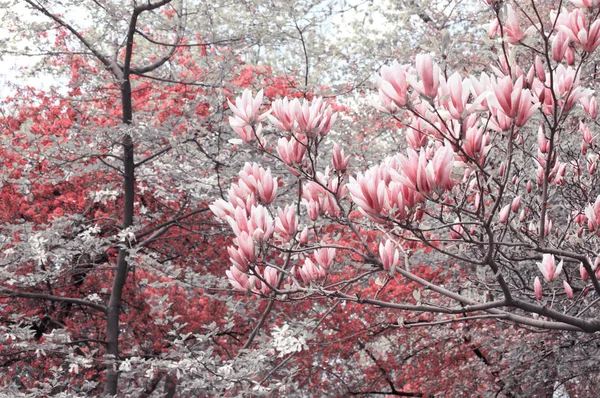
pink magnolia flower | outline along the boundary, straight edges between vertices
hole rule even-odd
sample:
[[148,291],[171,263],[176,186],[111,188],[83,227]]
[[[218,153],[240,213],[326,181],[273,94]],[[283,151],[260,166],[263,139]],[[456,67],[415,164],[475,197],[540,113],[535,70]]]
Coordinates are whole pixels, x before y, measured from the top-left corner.
[[576,7],[587,8],[597,7],[599,4],[599,0],[570,0],[572,4],[576,6]]
[[597,155],[593,154],[594,155],[588,155],[587,159],[586,160],[588,172],[591,176],[594,174],[597,168],[598,164],[598,159]]
[[432,160],[428,166],[432,171],[433,177],[432,182],[438,189],[449,190],[452,188],[453,184],[451,177],[452,170],[454,165],[454,152],[450,145],[445,145],[438,148]]
[[598,222],[600,219],[600,194],[593,205],[589,205],[585,208],[584,213],[587,218],[588,222],[588,230],[591,232],[598,230]]
[[303,265],[299,270],[299,273],[302,279],[305,284],[310,284],[314,280],[326,276],[325,270],[316,265],[308,258],[306,258]]
[[308,227],[305,226],[300,233],[299,237],[298,238],[299,243],[303,244],[307,244],[308,242]]
[[243,230],[245,232],[250,234],[250,228],[248,224],[247,213],[245,208],[241,207],[236,207],[233,216],[228,216],[225,218],[235,235],[239,236]]
[[574,295],[573,289],[571,287],[567,282],[568,281],[563,281],[563,285],[567,298],[572,299],[573,299]]
[[248,262],[252,262],[256,260],[254,239],[250,235],[247,231],[243,231],[238,235],[234,241],[238,246],[241,254]]
[[542,289],[542,285],[540,280],[539,277],[536,276],[534,280],[534,291],[535,297],[538,301],[542,299],[543,295]]
[[248,275],[240,271],[236,267],[232,266],[229,270],[226,271],[226,275],[230,283],[234,288],[234,289],[242,291],[246,291],[250,290],[250,286],[249,279]]
[[392,269],[399,264],[399,253],[394,243],[390,240],[386,240],[385,244],[381,241],[379,247],[379,252],[380,258],[382,262],[384,270],[388,271]]
[[529,70],[526,76],[525,83],[526,81],[526,86],[532,87],[530,86],[532,86],[536,76],[535,73],[535,65],[532,65]]
[[569,47],[570,42],[569,37],[566,33],[561,30],[560,29],[555,36],[552,42],[552,56],[553,60],[557,62],[561,62],[565,57],[566,52]]
[[523,78],[520,76],[514,84],[510,76],[506,76],[492,83],[493,92],[488,93],[487,98],[488,105],[490,109],[494,108],[503,112],[509,118],[515,118],[519,112],[520,101],[523,91]]
[[218,199],[208,206],[209,208],[216,217],[220,219],[224,219],[228,216],[233,216],[235,212],[234,205],[230,202],[226,201],[222,199]]
[[[412,207],[415,203],[410,201],[414,196],[409,193],[409,189],[402,184],[392,180],[388,186],[387,199],[387,205],[389,208],[387,212],[389,216],[397,220],[405,218],[407,214],[406,207]],[[408,197],[408,200],[404,199]]]
[[248,278],[248,291],[251,291],[255,293],[261,293],[263,285],[261,281],[254,275],[250,275]]
[[365,212],[374,215],[380,214],[385,204],[386,198],[386,185],[379,174],[377,168],[371,168],[364,172],[364,174],[360,173],[357,174],[356,179],[354,177],[350,177],[347,187],[350,193],[352,200]]
[[580,263],[580,267],[579,269],[581,278],[583,281],[587,281],[589,279],[589,275],[583,264],[584,263]]
[[310,102],[303,98],[302,105],[298,99],[293,100],[290,106],[293,112],[294,118],[300,131],[310,136],[312,134],[319,134],[323,136],[327,135],[332,126],[335,122],[337,115],[323,100],[321,97],[317,97]]
[[518,114],[515,123],[516,127],[523,127],[536,110],[538,109],[540,105],[538,100],[528,89],[524,89],[523,88],[518,107]]
[[598,114],[598,106],[597,102],[596,97],[583,96],[579,101],[583,108],[586,114],[587,114],[593,119],[597,118]]
[[227,249],[229,256],[230,260],[235,268],[242,272],[248,272],[248,260],[244,256],[239,249],[234,246],[228,246]]
[[449,144],[438,147],[432,159],[428,161],[424,150],[418,153],[410,147],[407,151],[408,157],[400,156],[399,160],[401,166],[402,174],[398,180],[401,183],[425,196],[430,195],[433,190],[440,191],[452,189],[453,183],[451,176],[454,164],[454,152]]
[[263,95],[263,90],[259,91],[256,97],[254,99],[250,90],[245,89],[241,97],[237,97],[235,101],[235,105],[228,100],[229,107],[234,114],[234,116],[229,118],[230,125],[235,129],[236,127],[241,128],[259,123],[267,117],[268,113],[259,114],[259,110],[262,103]]
[[401,165],[402,175],[399,180],[399,182],[420,193],[427,196],[431,193],[432,189],[430,185],[430,179],[427,178],[427,167],[428,163],[426,158],[425,151],[421,151],[418,153],[410,147],[407,151],[408,158],[401,156],[399,160]]
[[272,203],[276,196],[277,192],[278,185],[277,180],[271,177],[270,172],[266,172],[268,173],[263,174],[261,180],[259,181],[257,186],[260,199],[261,199],[262,203],[268,204]]
[[262,135],[262,125],[260,124],[253,126],[249,125],[241,126],[234,126],[232,123],[232,127],[235,133],[241,138],[243,142],[250,143],[257,139],[264,146],[264,141]]
[[273,101],[271,107],[271,113],[268,117],[272,124],[279,129],[283,131],[292,131],[297,126],[296,122],[292,108],[292,104],[287,97]]
[[469,97],[471,81],[467,79],[463,80],[459,73],[456,72],[451,75],[447,82],[443,78],[441,79],[440,90],[441,92],[440,101],[454,119],[461,119],[464,115]]
[[521,196],[520,195],[516,197],[515,197],[512,202],[511,205],[511,210],[515,213],[517,213],[519,209],[521,200]]
[[421,82],[418,83],[411,78],[411,84],[414,89],[422,95],[432,99],[436,97],[439,85],[440,71],[439,66],[433,62],[429,54],[418,54],[416,57],[416,66],[418,73],[421,78]]
[[562,271],[563,263],[562,259],[558,266],[556,266],[554,255],[550,254],[544,254],[543,258],[541,263],[537,263],[537,265],[542,274],[544,278],[547,282],[552,282],[555,278],[559,276]]
[[314,251],[315,260],[320,267],[326,270],[329,269],[335,258],[336,250],[335,248],[321,248]]
[[454,222],[457,225],[452,225],[450,228],[450,238],[455,240],[459,240],[463,238],[464,230],[463,226],[459,223],[461,222],[459,218],[456,218]]
[[[323,187],[317,183],[312,181],[305,182],[302,192],[303,198],[310,201],[314,201],[320,203],[320,196],[324,195],[325,191]],[[321,179],[319,182],[325,185],[327,183]],[[318,175],[317,178],[318,180]]]
[[579,130],[582,135],[583,139],[582,146],[582,154],[586,154],[588,146],[592,144],[596,137],[597,136],[592,136],[591,132],[589,128],[585,123],[581,122],[580,121],[580,125]]
[[332,217],[336,217],[336,218],[340,216],[340,209],[335,198],[335,196],[327,192],[320,199],[320,205],[322,213],[327,214]]
[[248,189],[248,187],[244,184],[232,184],[228,191],[228,201],[232,204],[234,208],[240,207],[243,209],[250,209],[252,205],[256,203],[256,199],[253,191]]
[[262,239],[266,240],[270,238],[273,234],[274,230],[274,223],[272,218],[268,211],[263,205],[258,205],[251,208],[249,223],[248,221],[249,233],[251,234],[252,238],[258,241]]
[[322,136],[326,136],[332,128],[335,123],[337,119],[337,113],[333,111],[332,107],[327,107],[322,113],[322,118],[320,123],[318,127],[319,134]]
[[600,20],[596,20],[588,27],[587,19],[584,13],[581,9],[575,9],[567,15],[567,18],[558,18],[557,24],[557,28],[568,36],[570,40],[581,45],[585,52],[593,52],[600,44]]
[[520,214],[519,217],[519,222],[523,222],[525,220],[526,212],[527,209],[523,209]]
[[490,111],[494,117],[489,121],[489,127],[498,132],[509,131],[512,125],[512,118],[508,117],[502,110],[494,108],[490,108]]
[[489,134],[484,132],[484,128],[474,126],[466,130],[462,148],[465,153],[478,164],[482,166],[485,164],[485,158],[490,149],[488,146],[490,141]]
[[424,129],[421,125],[421,120],[418,118],[413,118],[411,125],[406,131],[405,135],[408,143],[411,148],[417,150],[427,145],[428,137]]
[[320,206],[319,201],[303,199],[302,203],[306,206],[308,215],[310,220],[314,222],[318,219],[320,212]]
[[478,97],[483,96],[482,106],[488,106],[487,102],[485,98],[487,92],[491,86],[492,78],[487,74],[482,72],[479,79],[473,76],[469,77],[471,84],[471,90],[474,96],[474,97]]
[[516,44],[520,42],[525,36],[520,27],[518,23],[517,17],[513,9],[510,5],[506,5],[506,19],[504,23],[504,32],[506,36],[506,41],[512,44]]
[[534,66],[536,75],[539,81],[543,83],[546,81],[546,75],[542,61],[540,57],[536,55]]
[[568,65],[572,66],[575,62],[575,54],[574,49],[572,46],[568,46],[565,52],[565,59]]
[[298,140],[297,138],[303,138],[299,137],[296,138],[292,137],[289,139],[283,137],[278,140],[277,150],[281,159],[286,165],[291,167],[295,165],[300,165],[303,163],[307,147],[305,143]]
[[262,274],[264,281],[265,279],[266,284],[263,284],[262,291],[263,294],[267,294],[271,291],[271,287],[277,288],[277,285],[279,273],[277,269],[272,267],[268,266],[264,268],[263,275]]
[[539,151],[543,154],[545,154],[549,152],[550,148],[550,141],[546,139],[545,133],[545,129],[544,124],[541,124],[538,130],[537,138],[538,146]]
[[509,214],[510,216],[511,205],[509,204],[507,204],[500,210],[499,215],[499,222],[503,224],[505,224],[508,222]]
[[275,220],[275,231],[280,238],[286,243],[290,241],[295,235],[298,227],[298,222],[294,208],[290,205],[286,205],[284,209],[278,209],[278,215]]
[[240,180],[238,183],[243,189],[258,196],[263,203],[268,204],[273,201],[277,193],[277,179],[273,178],[269,169],[266,170],[256,163],[251,164],[247,162],[239,174]]
[[585,89],[579,85],[579,76],[573,67],[565,67],[561,64],[556,67],[554,82],[554,91],[561,99],[559,105],[563,106],[566,111],[570,110],[576,102],[580,101],[584,97],[588,97],[594,92],[589,89]]
[[408,89],[407,74],[408,67],[400,65],[395,60],[391,66],[384,65],[381,69],[381,74],[377,79],[379,87],[379,94],[387,111],[394,113],[399,108],[406,106],[407,102],[407,91]]
[[345,155],[344,152],[337,143],[334,143],[332,153],[332,165],[334,169],[341,173],[345,172],[347,170],[350,158],[350,155]]

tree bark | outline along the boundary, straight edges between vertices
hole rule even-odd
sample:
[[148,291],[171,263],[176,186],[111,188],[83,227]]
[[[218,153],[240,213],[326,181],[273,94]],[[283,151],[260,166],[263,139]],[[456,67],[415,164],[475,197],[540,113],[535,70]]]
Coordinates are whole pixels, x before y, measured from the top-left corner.
[[[122,296],[129,269],[127,247],[131,247],[129,237],[125,237],[125,241],[119,249],[117,264],[107,311],[107,370],[104,395],[113,396],[117,394],[119,373],[116,366],[119,355],[119,346],[118,341],[120,328],[119,319],[121,308]],[[135,177],[134,144],[132,135],[128,128],[122,139],[123,153],[123,187],[124,197],[122,223],[122,228],[127,229],[133,225],[135,193]],[[122,113],[122,122],[127,127],[131,125],[133,118],[133,112],[130,77],[130,70],[135,28],[139,13],[134,12],[130,22],[124,63],[122,72],[121,91]]]
[[[126,248],[122,247],[119,250],[116,270],[109,302],[107,314],[107,352],[109,360],[104,394],[112,396],[117,394],[118,380],[118,373],[115,360],[119,357],[119,351],[118,341],[119,335],[119,318],[123,291],[127,278],[129,267]],[[124,193],[124,199],[122,225],[123,229],[131,227],[133,223],[135,192],[134,142],[130,132],[126,132],[122,140],[123,149],[124,177],[123,187]],[[127,79],[122,85],[123,123],[127,125],[131,124],[132,118],[131,89],[130,83]],[[129,238],[125,238],[124,246],[129,247],[130,243]]]

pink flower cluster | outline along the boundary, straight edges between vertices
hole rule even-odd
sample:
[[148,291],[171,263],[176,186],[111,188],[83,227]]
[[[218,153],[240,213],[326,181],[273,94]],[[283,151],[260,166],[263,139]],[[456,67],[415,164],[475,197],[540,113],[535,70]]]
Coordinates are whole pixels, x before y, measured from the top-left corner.
[[304,283],[308,285],[314,280],[325,277],[335,258],[336,252],[335,248],[321,248],[314,251],[314,261],[310,258],[305,258],[302,267],[293,267],[292,273],[296,278],[301,279]]
[[351,177],[347,186],[352,199],[364,215],[376,222],[381,222],[383,217],[400,221],[407,217],[412,209],[419,203],[424,202],[426,197],[435,193],[440,194],[452,188],[453,184],[451,177],[452,170],[454,163],[454,153],[450,145],[440,145],[435,151],[422,151],[418,153],[412,148],[407,149],[408,157],[400,155],[387,159],[379,165],[357,174],[356,178]]
[[272,177],[270,170],[266,170],[257,164],[246,163],[244,167],[240,172],[237,184],[232,184],[229,190],[228,201],[219,199],[209,206],[212,212],[219,218],[227,221],[235,235],[234,245],[227,248],[233,266],[226,273],[232,285],[237,289],[268,293],[277,283],[278,271],[270,266],[256,268],[255,264],[260,254],[261,243],[270,239],[276,234],[282,241],[289,240],[295,234],[297,226],[294,210],[289,207],[279,211],[279,215],[274,220],[266,206],[273,202],[277,194],[277,179]]
[[316,221],[320,215],[328,215],[331,217],[339,217],[340,213],[340,209],[337,202],[346,192],[345,188],[339,186],[340,178],[336,175],[331,175],[329,168],[326,168],[325,173],[317,172],[315,181],[307,181],[303,188],[302,195],[302,202],[306,207],[308,215],[311,221]]
[[306,157],[307,151],[316,150],[316,146],[320,140],[328,134],[337,118],[337,113],[321,98],[316,98],[311,101],[294,99],[283,98],[273,102],[269,119],[274,126],[289,135],[278,140],[277,151],[281,160],[286,164],[291,172],[297,176],[301,175],[299,169],[305,169],[309,166]]
[[[302,196],[310,218],[315,221],[322,213],[336,218],[341,213],[337,202],[345,193],[345,187],[339,186],[340,176],[346,172],[350,159],[336,143],[333,147],[332,164],[336,174],[331,176],[329,167],[322,173],[315,171],[314,156],[308,163],[306,154],[313,150],[316,154],[318,144],[328,134],[336,120],[337,114],[330,105],[321,98],[315,98],[311,101],[285,98],[274,101],[269,111],[260,113],[263,96],[262,90],[253,98],[250,90],[245,90],[241,97],[236,98],[235,103],[227,102],[234,115],[228,120],[233,129],[243,141],[251,144],[258,141],[260,150],[266,150],[269,143],[262,135],[262,123],[267,117],[273,125],[287,135],[278,140],[276,149],[280,159],[295,176],[302,174],[315,177],[306,181],[303,187]],[[275,200],[278,185],[277,180],[271,176],[271,172],[254,163],[247,163],[239,174],[239,180],[230,187],[227,200],[220,199],[211,204],[210,208],[217,218],[224,220],[229,224],[235,236],[234,245],[227,247],[232,266],[226,273],[231,284],[239,290],[268,293],[280,282],[280,270],[266,264],[265,258],[272,242],[279,244],[308,244],[308,231],[306,227],[299,232],[298,216],[294,206],[287,205],[282,209],[278,207],[275,218],[268,207]],[[315,261],[306,258],[301,267],[294,266],[290,274],[308,284],[314,279],[324,277],[335,256],[335,249],[319,249],[314,251]]]
[[298,99],[289,100],[285,98],[274,101],[271,108],[272,113],[268,116],[273,125],[282,131],[306,135],[310,138],[316,136],[326,136],[331,129],[337,118],[337,114],[322,98],[318,97],[309,102],[304,98],[301,103]]

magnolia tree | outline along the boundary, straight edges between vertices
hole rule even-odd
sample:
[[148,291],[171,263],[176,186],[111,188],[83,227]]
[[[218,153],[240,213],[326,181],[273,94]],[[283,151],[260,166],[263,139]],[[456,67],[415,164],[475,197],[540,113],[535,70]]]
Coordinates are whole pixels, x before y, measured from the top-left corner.
[[[273,75],[268,67],[245,66],[238,58],[239,50],[256,40],[223,35],[224,24],[194,35],[187,14],[210,13],[203,5],[166,0],[140,3],[78,2],[70,4],[89,19],[82,21],[71,14],[67,3],[27,0],[19,4],[38,17],[32,23],[14,8],[5,28],[28,39],[29,48],[16,47],[21,53],[43,57],[36,69],[67,74],[64,85],[48,92],[16,85],[14,95],[3,101],[0,140],[0,250],[0,391],[9,396],[45,396],[102,395],[148,396],[161,389],[165,395],[209,393],[216,395],[228,386],[221,375],[235,359],[234,351],[252,339],[253,322],[263,303],[239,305],[232,300],[223,280],[214,277],[223,261],[218,242],[226,242],[226,236],[209,231],[208,202],[215,197],[221,180],[227,180],[226,163],[237,161],[224,150],[231,135],[224,126],[225,99],[234,88],[267,87],[267,96],[291,95],[295,79]],[[257,360],[254,370],[263,364]]]
[[[375,108],[402,124],[407,149],[383,155],[370,168],[362,165],[368,159],[352,158],[331,138],[339,104],[318,98],[278,99],[265,107],[261,91],[255,97],[247,90],[230,107],[234,115],[228,120],[241,141],[263,155],[262,161],[245,164],[225,199],[215,201],[210,208],[217,218],[228,223],[236,238],[228,249],[231,266],[225,274],[234,288],[267,298],[270,304],[279,301],[314,300],[349,302],[397,314],[388,325],[397,328],[497,320],[539,331],[598,332],[600,328],[596,303],[600,294],[598,245],[600,210],[597,171],[599,154],[594,131],[599,108],[592,91],[583,84],[593,72],[590,63],[600,43],[600,25],[598,1],[572,0],[568,8],[558,7],[549,13],[534,3],[525,7],[512,2],[487,1],[490,18],[488,37],[500,44],[498,65],[468,77],[439,65],[431,54],[418,54],[414,66],[395,63],[382,67],[378,82],[380,101]],[[572,389],[587,388],[583,372],[551,376],[561,383],[573,378]],[[424,272],[419,263],[426,262],[433,272]],[[405,295],[394,294],[399,287],[405,287]],[[430,314],[424,319],[415,319],[415,314]]]

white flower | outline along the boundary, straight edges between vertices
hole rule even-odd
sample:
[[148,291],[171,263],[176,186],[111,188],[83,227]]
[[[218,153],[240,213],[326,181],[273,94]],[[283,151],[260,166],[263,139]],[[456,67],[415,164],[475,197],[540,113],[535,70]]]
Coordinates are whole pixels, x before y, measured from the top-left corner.
[[131,363],[129,359],[125,359],[124,362],[123,360],[119,366],[119,371],[129,372],[132,368]]
[[69,366],[69,373],[71,373],[78,374],[79,370],[79,365],[76,363],[71,363]]
[[293,335],[293,331],[291,331],[288,324],[284,324],[281,328],[275,326],[273,332],[273,340],[272,342],[275,347],[275,350],[279,351],[278,357],[282,357],[290,353],[299,352],[303,349],[307,348],[305,338],[302,336],[297,337]]

